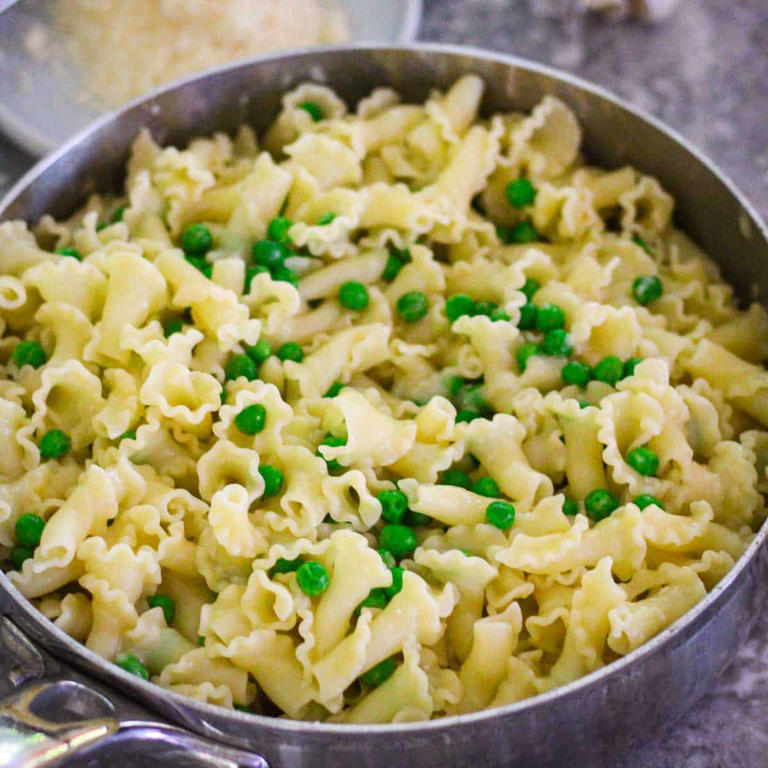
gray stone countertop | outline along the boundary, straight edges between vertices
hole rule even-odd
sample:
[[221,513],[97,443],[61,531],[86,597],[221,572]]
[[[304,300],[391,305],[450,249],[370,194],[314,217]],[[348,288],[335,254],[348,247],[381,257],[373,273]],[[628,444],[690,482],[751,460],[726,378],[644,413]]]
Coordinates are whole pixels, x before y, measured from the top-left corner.
[[[531,13],[525,0],[425,0],[425,15],[420,37],[424,40],[468,44],[520,55],[576,73],[609,89],[663,119],[696,144],[728,173],[765,217],[768,212],[768,0],[681,0],[677,14],[656,27],[632,21],[611,23],[594,16],[573,15],[563,19],[540,19]],[[710,695],[678,723],[649,743],[639,745],[604,768],[761,768],[768,766],[768,610],[750,638],[745,638],[741,652]],[[32,162],[0,137],[0,195]]]

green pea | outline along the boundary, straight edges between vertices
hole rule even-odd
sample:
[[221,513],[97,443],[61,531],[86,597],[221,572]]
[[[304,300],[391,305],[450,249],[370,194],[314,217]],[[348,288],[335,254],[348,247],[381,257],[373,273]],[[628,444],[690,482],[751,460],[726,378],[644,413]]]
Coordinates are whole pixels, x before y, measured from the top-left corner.
[[181,318],[172,318],[165,322],[164,329],[164,336],[169,337],[173,334],[182,332],[183,328],[183,323]]
[[62,256],[73,258],[79,261],[82,261],[82,256],[79,251],[75,248],[71,247],[61,247],[56,249],[55,253]]
[[467,473],[457,469],[448,469],[443,473],[442,480],[442,484],[469,489],[471,485],[471,481]]
[[284,265],[280,265],[272,270],[272,278],[277,281],[287,282],[297,288],[299,284],[299,276],[295,271]]
[[388,600],[385,590],[382,588],[374,588],[369,593],[367,597],[358,605],[358,609],[365,607],[382,609],[386,607]]
[[558,305],[551,303],[545,303],[538,308],[536,319],[536,329],[543,332],[563,328],[566,320],[564,311]]
[[302,348],[297,342],[286,342],[278,348],[277,353],[278,358],[283,361],[293,361],[299,363],[303,362],[304,354]]
[[125,205],[119,205],[114,211],[112,215],[112,222],[115,223],[123,221],[124,215],[125,210],[127,206]]
[[325,226],[333,222],[337,215],[333,212],[325,212],[319,216],[316,222],[316,226]]
[[387,259],[385,266],[382,272],[381,278],[386,281],[389,282],[393,281],[405,264],[394,254],[390,254]]
[[360,676],[360,680],[367,685],[377,687],[383,683],[392,676],[396,668],[394,659],[390,657],[377,664]]
[[662,510],[666,510],[662,502],[654,496],[650,494],[641,494],[633,499],[633,503],[641,510],[642,510],[651,505],[655,505]]
[[416,547],[418,542],[414,533],[409,527],[401,524],[387,524],[382,529],[379,536],[379,542],[381,547],[391,552],[396,559],[399,560],[412,554]]
[[269,270],[267,267],[260,265],[247,266],[245,274],[244,291],[246,295],[250,293],[252,282],[254,278],[259,274],[269,274]]
[[396,309],[399,316],[407,323],[414,323],[420,320],[427,314],[429,306],[428,300],[425,294],[420,291],[410,291],[401,296],[396,303]]
[[427,515],[408,509],[402,522],[406,525],[412,527],[424,527],[428,525],[432,522],[432,518]]
[[577,361],[570,361],[563,366],[561,370],[561,375],[565,384],[574,385],[585,387],[590,381],[592,373],[591,367],[585,363]]
[[520,290],[524,293],[529,303],[532,299],[533,295],[541,288],[541,284],[537,279],[528,277]]
[[376,551],[380,556],[386,567],[391,570],[396,567],[396,561],[394,557],[391,552],[382,548],[378,548]]
[[14,569],[17,570],[21,570],[24,562],[28,559],[32,558],[34,554],[33,550],[30,548],[22,546],[14,546],[11,550],[10,555],[10,559]]
[[589,493],[584,502],[586,513],[589,518],[596,522],[601,520],[609,516],[619,507],[619,503],[615,496],[608,490],[600,489],[595,489]]
[[246,353],[258,366],[272,355],[272,348],[269,342],[265,339],[259,339],[256,344],[246,347]]
[[264,481],[265,486],[263,494],[264,498],[275,496],[282,490],[284,482],[284,476],[282,471],[278,468],[271,465],[264,464],[259,466],[259,472]]
[[361,311],[367,308],[369,304],[369,296],[367,288],[363,283],[356,281],[348,281],[341,285],[338,296],[341,306],[352,311]]
[[573,349],[566,331],[561,328],[548,331],[545,335],[541,346],[544,354],[550,356],[561,356],[566,357],[572,353]]
[[411,255],[409,250],[392,248],[388,256],[387,262],[381,276],[383,280],[390,282],[396,278],[403,266],[411,261]]
[[455,375],[453,376],[449,376],[443,379],[442,383],[447,392],[451,396],[456,396],[467,382],[467,380],[460,376]]
[[506,228],[497,227],[497,233],[505,244],[526,244],[532,242],[541,240],[541,236],[534,226],[526,221],[517,223],[513,226]]
[[344,387],[343,383],[339,381],[335,381],[324,394],[323,397],[328,398],[333,398],[337,396],[341,391]]
[[14,531],[17,544],[33,549],[39,545],[42,533],[45,526],[45,521],[41,516],[30,513],[24,513],[16,520]]
[[127,439],[135,440],[137,437],[136,431],[132,429],[127,430],[119,436],[118,436],[117,440],[120,441]]
[[71,440],[68,435],[61,430],[57,429],[51,429],[43,435],[39,445],[41,458],[45,460],[64,457],[71,449]]
[[378,494],[378,499],[382,508],[382,517],[386,522],[396,524],[401,523],[407,510],[408,500],[406,495],[398,489],[385,489]]
[[148,605],[152,608],[161,607],[167,625],[170,626],[174,618],[176,610],[174,601],[169,597],[164,595],[156,594],[147,598]]
[[[321,446],[340,447],[346,445],[346,438],[338,437],[329,434],[320,444]],[[320,452],[316,454],[325,460],[328,470],[333,471],[337,471],[343,468],[337,459],[325,459]]]
[[533,356],[541,354],[541,348],[538,344],[532,343],[524,343],[517,350],[515,355],[519,372],[522,373],[526,370],[529,359]]
[[456,404],[459,410],[466,409],[481,412],[488,410],[489,407],[484,398],[482,384],[465,383],[459,390],[455,396]]
[[635,300],[640,304],[644,306],[660,298],[663,293],[663,288],[662,283],[659,277],[654,275],[639,276],[633,281],[632,290]]
[[643,362],[642,358],[636,357],[632,357],[624,362],[622,376],[626,378],[634,375],[636,366]]
[[29,365],[36,369],[42,366],[47,360],[47,355],[44,349],[40,343],[36,341],[21,341],[15,346],[11,356],[13,362],[20,368],[26,365]]
[[507,200],[511,206],[519,210],[534,202],[536,195],[536,191],[532,183],[526,178],[520,178],[510,182],[507,186],[505,191]]
[[574,500],[566,496],[563,502],[562,511],[565,515],[570,516],[575,516],[578,512],[578,503]]
[[193,224],[186,227],[181,236],[181,245],[185,254],[189,256],[204,256],[213,246],[213,237],[208,227],[202,224]]
[[487,523],[504,531],[508,530],[514,522],[516,513],[514,505],[509,502],[503,501],[492,501],[486,508],[485,515],[485,519]]
[[656,476],[659,466],[659,457],[653,450],[645,446],[640,446],[629,451],[626,458],[627,462],[635,471],[644,476]]
[[280,242],[273,240],[260,240],[255,242],[252,248],[252,253],[254,264],[266,267],[271,270],[275,269],[283,264],[288,254],[286,247]]
[[473,484],[470,489],[473,492],[479,495],[493,498],[497,498],[501,496],[501,491],[496,481],[491,477],[482,477]]
[[460,293],[451,296],[447,301],[445,307],[445,312],[446,316],[451,323],[463,315],[475,315],[476,307],[474,300],[466,294]]
[[149,680],[149,673],[147,669],[137,657],[129,654],[119,653],[116,659],[116,664],[124,670],[144,680]]
[[285,217],[279,216],[272,219],[269,223],[267,231],[268,238],[273,241],[286,245],[290,243],[289,231],[293,224],[291,220]]
[[520,307],[520,318],[518,322],[518,328],[523,331],[528,330],[532,330],[535,328],[538,314],[538,307],[530,302]]
[[403,582],[403,569],[398,566],[395,566],[390,569],[392,576],[392,583],[389,587],[385,587],[385,593],[390,600],[402,590]]
[[493,322],[504,321],[508,322],[511,321],[511,317],[507,312],[500,308],[492,310],[489,316]]
[[204,647],[205,645],[205,637],[203,636],[198,636],[198,642],[197,640],[198,647]]
[[483,416],[479,411],[471,409],[460,409],[457,413],[455,421],[457,423],[467,423]]
[[258,368],[255,362],[248,356],[243,354],[232,356],[225,366],[225,376],[226,380],[234,380],[243,377],[250,381],[258,380]]
[[311,597],[317,596],[323,593],[328,588],[330,580],[326,569],[321,563],[314,561],[309,561],[304,563],[297,569],[296,574],[297,582],[300,589],[306,594]]
[[261,404],[256,403],[248,406],[243,409],[235,416],[234,423],[237,429],[244,434],[249,435],[254,435],[259,433],[264,430],[267,414],[266,408]]
[[322,120],[324,116],[322,108],[317,103],[310,101],[305,101],[297,106],[308,113],[314,122],[318,122]]
[[511,206],[519,210],[533,203],[536,196],[536,191],[532,183],[526,178],[520,178],[510,182],[507,186],[505,191],[507,200]]
[[488,301],[480,301],[475,304],[474,311],[474,315],[484,315],[490,317],[494,311],[498,310],[498,305],[492,302]]
[[201,272],[208,266],[208,262],[206,260],[204,256],[197,257],[199,256],[186,255],[185,260],[192,266],[196,269]]
[[650,254],[651,252],[649,247],[645,240],[638,234],[634,234],[631,239],[637,245],[643,249],[646,253]]
[[288,560],[284,558],[278,558],[274,565],[272,567],[269,572],[270,578],[277,574],[291,573],[297,571],[303,563],[303,558],[300,556],[292,560]]
[[593,370],[593,375],[595,380],[603,382],[613,386],[619,381],[623,373],[623,363],[617,356],[607,356],[597,363]]

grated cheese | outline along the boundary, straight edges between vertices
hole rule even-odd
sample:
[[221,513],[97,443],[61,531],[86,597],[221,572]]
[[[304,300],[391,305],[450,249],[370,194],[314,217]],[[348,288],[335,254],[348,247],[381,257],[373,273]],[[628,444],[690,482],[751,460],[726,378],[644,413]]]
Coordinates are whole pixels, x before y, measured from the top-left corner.
[[223,63],[275,50],[346,41],[350,33],[347,16],[342,9],[326,0],[60,0],[53,7],[54,22],[67,41],[70,52],[86,69],[86,86],[93,95],[110,105],[117,105],[165,82]]

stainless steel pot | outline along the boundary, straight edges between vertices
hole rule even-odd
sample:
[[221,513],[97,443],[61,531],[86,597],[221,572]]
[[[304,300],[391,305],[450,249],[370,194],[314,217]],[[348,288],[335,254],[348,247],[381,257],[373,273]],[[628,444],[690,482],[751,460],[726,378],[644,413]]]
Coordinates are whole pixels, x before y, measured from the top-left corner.
[[[709,690],[752,628],[768,583],[767,523],[734,568],[700,604],[656,638],[619,661],[559,689],[507,707],[423,723],[369,727],[305,723],[226,711],[164,690],[128,674],[67,637],[43,617],[0,574],[0,644],[0,695],[7,696],[0,710],[0,766],[48,766],[99,747],[117,748],[133,737],[154,739],[158,756],[188,752],[214,766],[254,766],[332,768],[461,766],[555,766],[600,759],[672,722]],[[591,161],[610,168],[629,163],[659,178],[677,200],[677,222],[721,264],[724,274],[745,295],[768,297],[768,235],[764,224],[730,181],[678,135],[589,84],[531,62],[471,49],[432,45],[409,47],[360,47],[318,50],[262,59],[223,68],[157,92],[101,120],[30,171],[0,204],[0,219],[19,218],[34,221],[44,214],[69,215],[89,191],[114,188],[120,183],[130,144],[141,126],[147,126],[161,143],[184,143],[192,137],[218,130],[232,131],[244,121],[262,130],[276,114],[282,92],[305,79],[327,83],[352,102],[382,84],[394,87],[409,100],[422,101],[433,87],[445,87],[465,72],[478,73],[488,85],[483,110],[530,109],[547,93],[560,97],[573,108],[585,129],[584,149]]]

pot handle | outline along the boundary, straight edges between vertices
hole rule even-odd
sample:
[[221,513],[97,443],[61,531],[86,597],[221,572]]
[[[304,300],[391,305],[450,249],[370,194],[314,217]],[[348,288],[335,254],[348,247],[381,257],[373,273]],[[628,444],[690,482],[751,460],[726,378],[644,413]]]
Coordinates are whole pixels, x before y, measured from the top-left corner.
[[19,692],[0,702],[0,765],[4,768],[51,768],[62,765],[76,754],[83,758],[96,751],[104,757],[105,765],[133,742],[151,743],[153,759],[159,764],[171,764],[183,755],[187,765],[192,758],[195,764],[212,768],[270,768],[263,757],[215,743],[176,727],[160,723],[136,721],[120,721],[112,717],[72,719],[77,707],[86,712],[109,702],[105,697],[79,682],[63,680],[26,684]]
[[118,717],[117,708],[106,689],[97,690],[84,678],[76,674],[77,680],[62,674],[55,677],[46,676],[46,665],[42,655],[7,617],[0,617],[0,666],[5,674],[4,689],[10,684],[14,691],[0,701],[0,768],[55,768],[74,758],[103,757],[104,764],[122,765],[126,749],[150,743],[153,760],[158,764],[174,765],[177,761],[207,768],[270,768],[262,756],[226,746],[168,724],[137,719],[124,721]]

